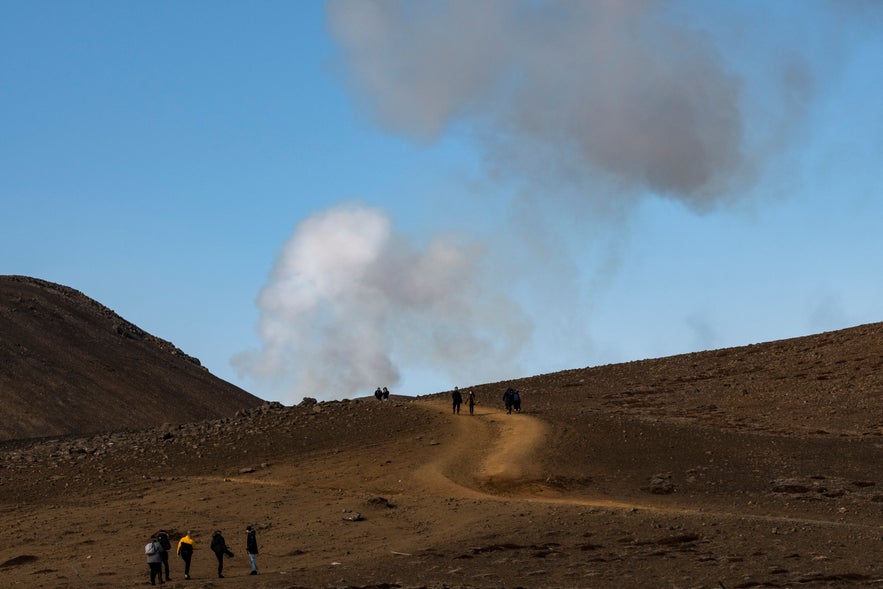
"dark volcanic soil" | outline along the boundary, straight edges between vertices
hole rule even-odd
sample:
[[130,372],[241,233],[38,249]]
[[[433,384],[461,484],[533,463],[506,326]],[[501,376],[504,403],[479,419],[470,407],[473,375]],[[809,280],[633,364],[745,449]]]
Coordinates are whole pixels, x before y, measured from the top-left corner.
[[82,293],[66,286],[24,276],[0,276],[0,415],[0,440],[28,438],[125,429],[136,429],[168,423],[181,423],[232,416],[237,410],[261,405],[260,399],[208,372],[196,358],[188,355],[171,343],[148,333]]
[[[453,415],[446,394],[415,399],[396,397],[385,403],[369,399],[284,407],[271,403],[227,419],[127,433],[5,444],[0,452],[0,522],[9,540],[0,546],[0,587],[137,587],[148,582],[143,546],[152,532],[165,527],[175,537],[192,528],[197,542],[192,581],[184,581],[181,562],[173,557],[171,587],[221,588],[368,587],[594,587],[613,588],[882,587],[883,459],[883,325],[877,324],[812,337],[650,361],[576,370],[474,387],[480,402],[475,415]],[[207,543],[213,530],[221,528],[237,556],[227,561],[225,579],[218,579]],[[249,577],[244,548],[246,523],[258,528],[260,575]],[[524,412],[504,414],[499,396],[511,384],[523,393]]]

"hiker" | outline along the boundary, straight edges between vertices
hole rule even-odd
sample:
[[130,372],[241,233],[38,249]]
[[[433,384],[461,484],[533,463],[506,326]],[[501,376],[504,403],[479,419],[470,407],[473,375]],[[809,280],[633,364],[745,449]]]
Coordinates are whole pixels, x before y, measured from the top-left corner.
[[462,395],[456,385],[452,393],[452,406],[454,414],[459,414],[460,410],[460,406],[462,402]]
[[161,556],[161,561],[164,569],[166,582],[170,580],[169,559],[169,552],[171,549],[171,545],[168,533],[164,530],[160,530],[156,535],[157,540],[159,541],[163,549]]
[[258,575],[256,560],[258,552],[258,548],[256,540],[256,532],[252,526],[248,525],[246,528],[247,539],[246,537],[246,550],[252,570],[250,574],[253,575]]
[[380,387],[377,387],[374,393],[375,398],[379,401],[382,400],[382,391]]
[[184,573],[186,581],[190,579],[190,568],[191,560],[194,548],[194,542],[192,538],[192,532],[188,531],[180,540],[177,547],[177,554],[184,562]]
[[382,399],[384,400],[388,400],[389,398],[390,393],[387,387],[384,386],[382,390]]
[[160,584],[164,584],[162,573],[162,554],[164,551],[162,546],[156,535],[152,535],[145,547],[145,552],[149,568],[151,585],[155,585],[157,577]]
[[220,530],[216,530],[213,534],[210,546],[211,549],[215,554],[218,561],[218,578],[224,578],[223,573],[223,562],[224,556],[234,557],[234,553],[228,548]]
[[512,397],[512,407],[516,413],[520,413],[521,409],[521,401],[520,394],[518,390],[513,390]]
[[474,407],[477,402],[473,391],[469,390],[467,394],[467,403],[469,410],[470,415],[474,415]]
[[503,395],[503,400],[507,414],[511,414],[514,398],[514,389],[510,387],[506,389]]

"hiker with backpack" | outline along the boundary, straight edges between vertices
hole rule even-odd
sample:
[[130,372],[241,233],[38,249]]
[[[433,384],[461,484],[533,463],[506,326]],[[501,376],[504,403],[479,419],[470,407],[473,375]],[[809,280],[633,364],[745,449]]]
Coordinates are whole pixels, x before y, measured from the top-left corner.
[[507,414],[511,414],[513,406],[514,400],[514,389],[510,387],[507,388],[502,397]]
[[162,573],[162,555],[164,551],[162,545],[156,535],[153,535],[145,546],[145,552],[150,573],[150,584],[155,586],[157,577],[159,580],[159,584],[164,584]]
[[161,562],[164,569],[165,577],[165,581],[170,581],[169,556],[169,552],[171,549],[171,545],[168,533],[164,530],[160,530],[156,535],[156,537],[163,549],[161,555]]

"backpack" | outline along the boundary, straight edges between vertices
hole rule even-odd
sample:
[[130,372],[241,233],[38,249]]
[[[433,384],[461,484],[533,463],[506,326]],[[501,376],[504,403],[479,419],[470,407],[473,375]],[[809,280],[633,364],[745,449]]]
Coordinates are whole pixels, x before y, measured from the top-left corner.
[[157,538],[160,544],[164,550],[169,551],[171,548],[171,544],[169,538],[167,534],[163,532],[163,533],[158,534]]
[[147,555],[151,555],[156,554],[157,550],[157,548],[156,543],[152,541],[145,545],[145,554]]

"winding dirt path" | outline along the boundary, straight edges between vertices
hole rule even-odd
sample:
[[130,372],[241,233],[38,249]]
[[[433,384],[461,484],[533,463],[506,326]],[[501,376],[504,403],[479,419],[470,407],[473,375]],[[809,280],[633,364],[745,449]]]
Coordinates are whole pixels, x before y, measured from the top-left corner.
[[674,505],[662,506],[644,503],[566,495],[558,490],[542,484],[542,468],[537,456],[548,432],[548,425],[541,420],[524,413],[508,414],[502,409],[477,406],[474,415],[469,415],[465,405],[460,415],[452,415],[450,403],[438,401],[420,401],[420,405],[430,410],[447,413],[455,432],[457,451],[447,453],[440,459],[424,466],[416,473],[419,479],[444,493],[464,498],[487,498],[615,509],[632,509],[661,514],[729,518],[780,523],[843,527],[876,528],[877,526],[834,520],[729,512]]

